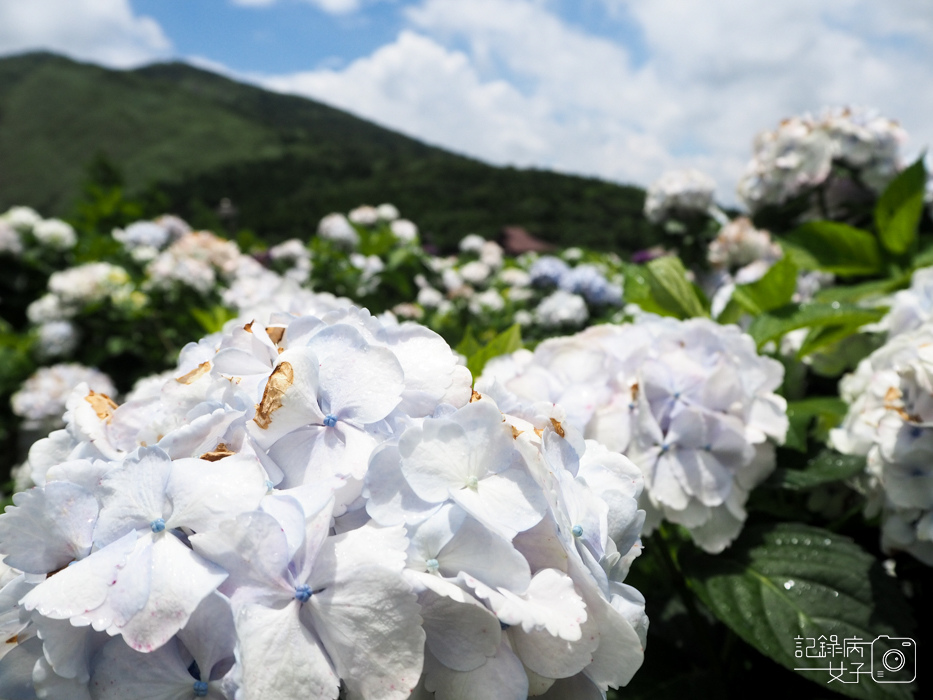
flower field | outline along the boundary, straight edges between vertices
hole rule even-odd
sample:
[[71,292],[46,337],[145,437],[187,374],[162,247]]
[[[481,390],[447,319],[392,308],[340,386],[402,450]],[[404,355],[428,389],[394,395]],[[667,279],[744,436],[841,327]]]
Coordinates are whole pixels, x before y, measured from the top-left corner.
[[139,698],[439,700],[742,697],[763,682],[807,697],[922,698],[933,579],[933,224],[924,160],[905,163],[898,123],[864,110],[836,109],[786,120],[759,135],[738,191],[744,212],[718,206],[714,181],[698,171],[664,173],[646,192],[645,214],[662,236],[657,246],[630,257],[532,241],[525,253],[465,231],[454,255],[436,255],[422,247],[418,226],[389,203],[327,215],[305,239],[247,246],[169,215],[102,230],[16,206],[0,216],[0,432],[6,512],[0,516],[0,698]]

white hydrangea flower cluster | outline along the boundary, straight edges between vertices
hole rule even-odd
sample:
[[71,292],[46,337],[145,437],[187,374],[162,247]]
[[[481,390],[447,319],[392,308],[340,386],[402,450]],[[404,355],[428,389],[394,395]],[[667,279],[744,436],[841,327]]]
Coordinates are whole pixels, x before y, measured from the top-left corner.
[[896,292],[890,300],[888,314],[878,323],[878,330],[886,331],[890,338],[920,327],[933,318],[933,267],[915,269],[911,279],[910,288]]
[[748,493],[774,469],[774,444],[783,442],[788,425],[785,400],[774,393],[784,377],[782,364],[757,354],[753,340],[734,326],[722,326],[705,319],[682,321],[645,315],[632,324],[594,326],[573,336],[543,341],[533,353],[525,351],[489,362],[477,387],[480,392],[498,387],[524,400],[549,401],[564,405],[569,424],[640,466],[646,481],[641,505],[648,513],[647,527],[653,529],[662,518],[686,527],[698,545],[711,552],[720,552],[737,537],[746,518],[745,505]]
[[[493,282],[492,276],[504,266],[504,252],[501,246],[494,241],[487,240],[476,234],[469,234],[460,241],[458,246],[461,253],[467,256],[461,261],[452,258],[450,271],[445,279],[445,285],[449,292],[460,292],[467,296],[476,288],[481,288]],[[464,285],[468,285],[472,288],[468,291],[458,289]]]
[[[331,311],[347,309],[354,304],[349,298],[337,297],[329,293],[316,292],[300,287],[294,280],[285,278],[253,261],[254,264],[242,265],[229,288],[222,292],[222,301],[229,308],[235,311],[241,316],[259,320],[264,323],[273,316],[283,311],[296,315],[322,315]],[[253,260],[244,256],[244,261]]]
[[419,233],[417,225],[411,221],[406,219],[395,219],[390,222],[389,227],[394,236],[401,242],[408,244],[417,242]]
[[359,235],[346,216],[340,213],[332,213],[322,218],[318,225],[317,234],[321,238],[351,249],[356,247],[359,242]]
[[287,269],[284,275],[287,279],[291,279],[300,284],[306,283],[310,276],[312,268],[311,253],[302,241],[295,239],[290,239],[269,249],[268,253],[271,260],[285,265]]
[[796,282],[795,291],[791,301],[797,303],[801,303],[813,300],[816,295],[820,290],[833,286],[836,280],[834,274],[817,270],[801,270],[798,274]]
[[22,254],[25,247],[33,242],[42,248],[59,251],[71,250],[77,244],[77,236],[72,226],[66,222],[55,218],[44,219],[35,211],[29,207],[17,206],[0,215],[0,252],[18,256]]
[[707,214],[714,205],[715,181],[705,173],[694,169],[685,169],[666,172],[648,187],[644,208],[645,216],[654,223],[661,223],[669,219],[684,215]]
[[862,183],[879,192],[900,170],[899,147],[906,139],[906,134],[897,122],[883,117],[871,110],[855,108],[826,109],[819,119],[809,115],[792,117],[781,122],[777,129],[760,133],[754,141],[754,155],[738,185],[738,195],[753,212],[767,205],[779,205],[799,194],[824,182],[830,174],[834,161],[856,170]]
[[0,217],[0,254],[6,254],[15,257],[21,256],[23,250],[23,244],[19,232],[13,226]]
[[851,167],[858,169],[860,177],[873,190],[880,191],[897,173],[901,167],[899,150],[902,144],[907,141],[907,134],[897,121],[884,117],[875,110],[861,108],[837,107],[825,111],[822,120],[822,127],[833,141],[834,158]]
[[54,218],[40,221],[33,226],[32,233],[35,238],[41,245],[58,250],[70,250],[77,244],[77,236],[72,226],[66,222]]
[[24,420],[23,427],[28,430],[42,429],[46,433],[63,425],[62,420],[68,397],[76,386],[85,384],[93,391],[112,396],[116,394],[116,390],[110,378],[98,370],[74,363],[64,363],[41,368],[26,380],[21,387],[11,398],[12,411]]
[[143,263],[153,260],[166,245],[192,232],[190,226],[184,221],[176,216],[164,215],[152,221],[138,221],[129,225],[124,229],[116,228],[112,233],[113,237],[123,245],[137,262]]
[[721,228],[714,240],[710,242],[708,250],[708,261],[713,267],[732,271],[760,260],[772,263],[782,257],[781,247],[772,240],[769,231],[756,228],[748,217],[738,217]]
[[[780,245],[773,241],[768,231],[755,228],[748,217],[738,217],[722,227],[714,240],[709,243],[707,258],[713,270],[702,278],[703,289],[711,299],[711,315],[717,319],[729,304],[737,285],[753,283],[762,278],[783,255]],[[792,300],[799,303],[811,300],[822,289],[833,284],[836,278],[831,274],[820,271],[800,270],[797,276],[796,288]],[[793,338],[787,353],[795,353],[806,334],[807,329],[801,329],[802,333],[793,332],[784,338]]]
[[421,274],[415,280],[419,288],[417,303],[424,309],[436,310],[438,315],[449,314],[464,306],[471,316],[479,318],[482,324],[488,316],[507,314],[510,321],[532,328],[535,332],[551,336],[556,332],[581,328],[590,318],[622,304],[624,277],[618,257],[611,254],[599,257],[593,255],[590,262],[581,262],[585,254],[579,249],[571,250],[569,256],[563,256],[578,264],[572,266],[557,256],[528,253],[506,263],[502,246],[471,233],[459,243],[460,255],[444,258],[430,258],[426,261],[441,283],[433,285]]
[[185,347],[176,370],[164,382],[147,381],[121,406],[82,383],[67,399],[66,428],[33,445],[26,468],[36,487],[14,496],[14,506],[0,517],[0,631],[7,642],[0,651],[0,698],[15,692],[72,699],[172,698],[337,698],[340,692],[366,700],[404,700],[411,697],[524,699],[532,694],[561,698],[596,697],[628,682],[642,662],[647,623],[642,595],[622,582],[641,546],[640,473],[628,460],[578,436],[553,405],[534,407],[523,416],[504,415],[492,399],[472,393],[469,373],[439,336],[416,324],[384,324],[355,307],[315,316],[274,313],[266,324],[233,322],[226,331]]
[[42,221],[42,217],[32,208],[25,206],[14,206],[2,215],[4,221],[18,231],[22,233],[30,231],[34,226]]
[[[27,316],[32,323],[39,325],[72,319],[87,306],[106,302],[122,308],[138,308],[146,303],[146,297],[135,288],[127,271],[120,266],[105,262],[95,262],[80,265],[51,273],[47,285],[48,292],[30,304],[27,310]],[[56,331],[48,330],[49,335],[60,336],[64,330],[60,328]]]
[[203,294],[207,294],[214,289],[219,277],[223,279],[230,278],[235,274],[243,256],[235,242],[223,239],[207,231],[189,232],[179,238],[150,262],[146,269],[148,279],[147,284],[150,288],[165,289],[177,286],[189,287]]
[[355,291],[358,296],[366,296],[374,293],[378,288],[381,281],[381,274],[385,268],[385,262],[378,256],[373,254],[369,255],[365,255],[355,252],[350,254],[349,259],[350,265],[361,273],[357,287]]
[[[419,290],[416,301],[424,308],[437,310],[443,314],[453,312],[456,300],[462,300],[472,314],[479,316],[500,311],[505,308],[507,292],[500,290],[500,286],[506,284],[498,273],[503,272],[504,252],[499,243],[487,240],[476,234],[468,234],[459,243],[460,257],[429,258],[426,263],[440,278],[434,287],[422,274],[415,278]],[[437,286],[443,287],[442,292]]]
[[582,296],[564,290],[558,289],[543,299],[532,313],[532,321],[540,326],[557,328],[566,326],[577,327],[582,326],[588,318],[589,314],[586,302]]
[[[360,206],[350,211],[346,217],[350,223],[364,227],[371,227],[375,226],[381,222],[389,224],[399,219],[400,214],[398,208],[389,203],[384,203],[376,207],[366,205]],[[332,215],[329,216],[341,216],[343,215]]]
[[464,253],[480,253],[486,241],[482,236],[475,234],[468,234],[461,239],[458,245],[459,250]]
[[[330,214],[320,222],[318,237],[344,249],[342,256],[324,248],[324,254],[332,257],[333,265],[320,267],[341,282],[340,288],[357,297],[376,296],[387,280],[392,284],[394,263],[391,258],[402,244],[416,289],[413,298],[403,298],[391,308],[398,317],[418,320],[443,332],[465,324],[502,329],[514,322],[530,328],[532,334],[545,336],[578,328],[592,318],[608,318],[622,302],[624,277],[622,263],[617,255],[586,253],[578,248],[568,250],[559,258],[530,253],[508,260],[502,246],[477,234],[465,235],[459,243],[457,255],[437,257],[417,248],[417,226],[397,217],[389,222],[383,206],[354,209],[355,224],[342,214]],[[547,269],[549,262],[558,265],[557,274],[549,276]],[[389,231],[396,238],[395,245],[384,236]],[[333,283],[326,274],[321,276],[323,284]],[[363,250],[376,251],[367,256]]]
[[841,425],[830,432],[830,445],[844,454],[867,456],[866,474],[856,485],[868,494],[867,516],[871,517],[880,511],[882,518],[881,546],[885,552],[906,551],[928,565],[933,565],[933,464],[929,456],[933,445],[933,324],[926,323],[917,328],[899,333],[861,362],[854,373],[845,376],[840,383],[840,396],[849,403],[849,410]]
[[51,275],[48,282],[49,292],[59,299],[64,307],[80,307],[85,305],[119,298],[131,285],[130,277],[126,270],[120,266],[104,262],[93,262],[56,272]]
[[[316,276],[307,284],[334,284],[334,280],[340,280],[334,285],[358,299],[377,294],[386,282],[387,265],[390,288],[395,285],[394,273],[400,264],[407,268],[413,259],[427,257],[418,244],[418,227],[411,221],[399,218],[399,211],[394,205],[386,203],[377,207],[367,206],[358,207],[345,216],[339,213],[326,215],[319,223],[317,237],[320,241],[326,241],[331,245],[316,249],[317,242],[312,242],[311,248],[318,251],[326,260],[316,272],[326,271],[321,277]],[[424,309],[406,306],[414,301],[402,300],[398,306],[406,317],[423,317]]]
[[40,359],[54,358],[70,355],[78,346],[80,339],[80,334],[76,326],[71,321],[63,320],[54,320],[39,324],[36,330],[36,353]]

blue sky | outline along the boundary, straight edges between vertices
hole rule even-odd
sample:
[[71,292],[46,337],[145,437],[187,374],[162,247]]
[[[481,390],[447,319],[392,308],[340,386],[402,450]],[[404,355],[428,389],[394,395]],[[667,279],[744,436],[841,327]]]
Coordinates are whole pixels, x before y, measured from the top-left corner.
[[[305,0],[280,0],[270,3],[238,3],[227,0],[131,0],[130,5],[137,14],[155,18],[171,41],[177,55],[198,55],[220,63],[235,71],[275,73],[306,70],[310,67],[339,67],[370,54],[378,48],[393,41],[399,32],[407,26],[405,10],[420,3],[389,0],[362,3],[357,11],[329,12],[313,2]],[[645,55],[638,25],[623,12],[614,12],[601,0],[564,1],[551,3],[566,22],[583,28],[590,34],[622,42]]]
[[646,185],[669,169],[695,167],[710,173],[719,183],[719,200],[733,204],[735,184],[751,155],[752,137],[786,117],[835,105],[867,106],[901,121],[911,138],[904,148],[905,159],[933,142],[933,4],[909,0],[677,0],[0,0],[0,55],[45,48],[109,66],[127,68],[158,60],[183,60],[273,89],[312,97],[423,140],[494,163],[542,167]]
[[268,6],[244,6],[225,0],[132,0],[130,4],[136,13],[154,18],[172,42],[175,53],[181,56],[201,56],[224,65],[235,71],[273,73],[292,72],[320,66],[336,67],[368,54],[380,46],[392,41],[405,24],[400,12],[404,4],[395,2],[376,2],[363,11],[344,14],[329,13],[309,2],[285,1]]

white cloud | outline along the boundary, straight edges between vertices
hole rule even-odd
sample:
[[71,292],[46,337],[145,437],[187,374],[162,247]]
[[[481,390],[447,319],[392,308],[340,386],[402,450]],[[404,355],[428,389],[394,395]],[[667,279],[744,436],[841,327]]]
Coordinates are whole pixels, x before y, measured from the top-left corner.
[[156,21],[148,17],[135,15],[127,0],[6,0],[0,3],[0,55],[36,50],[53,50],[79,59],[88,60],[115,67],[130,67],[170,55],[171,44]]
[[355,61],[343,70],[320,70],[268,78],[262,82],[272,89],[311,96],[416,137],[466,153],[481,154],[494,162],[516,161],[531,163],[547,157],[550,144],[534,130],[542,120],[534,103],[502,79],[482,82],[465,54],[448,50],[431,39],[409,31],[403,31],[394,43],[381,47],[370,56]]
[[412,28],[389,44],[339,70],[318,70],[266,80],[269,86],[318,98],[414,136],[494,162],[540,166],[646,184],[671,167],[700,167],[718,179],[721,199],[734,202],[733,187],[748,158],[754,133],[774,126],[783,117],[837,103],[873,106],[905,123],[916,149],[933,142],[933,127],[926,122],[933,105],[933,93],[916,87],[930,84],[933,60],[933,5],[921,7],[910,0],[892,0],[882,6],[867,0],[734,0],[602,0],[612,10],[622,11],[642,31],[647,60],[635,62],[623,42],[589,34],[556,15],[557,0],[425,0],[405,12]]
[[[276,76],[247,76],[251,80],[278,90],[311,96],[420,139],[495,163],[545,167],[646,185],[670,167],[698,167],[718,180],[721,200],[734,202],[733,186],[748,159],[754,133],[774,126],[783,117],[835,104],[867,105],[901,120],[912,137],[913,152],[933,143],[933,91],[923,89],[933,79],[933,4],[906,0],[790,0],[600,0],[641,34],[636,56],[622,38],[613,40],[611,20],[601,27],[598,36],[561,18],[558,10],[575,0],[416,0],[402,12],[408,26],[392,42],[347,65]],[[81,59],[122,67],[171,56],[171,44],[155,20],[134,14],[128,0],[0,0],[0,54],[39,49],[53,49]],[[302,0],[333,14],[345,14],[382,0]],[[201,58],[189,60],[231,76],[231,71]],[[230,0],[239,5],[272,5],[279,0]]]
[[[347,14],[358,10],[361,6],[363,0],[302,0],[305,2],[315,6],[327,13],[334,14]],[[233,4],[242,6],[261,7],[271,6],[279,0],[231,0]]]

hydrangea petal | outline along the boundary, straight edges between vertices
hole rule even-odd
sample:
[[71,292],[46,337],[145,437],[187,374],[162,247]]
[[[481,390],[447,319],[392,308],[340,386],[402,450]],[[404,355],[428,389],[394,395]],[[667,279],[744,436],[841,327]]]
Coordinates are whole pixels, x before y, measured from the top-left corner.
[[25,572],[39,574],[55,571],[88,554],[92,543],[92,534],[98,515],[97,499],[82,487],[68,482],[51,482],[43,487],[14,495],[13,503],[0,518],[0,551],[5,552],[4,563]]
[[241,668],[241,697],[268,700],[291,700],[304,697],[331,700],[337,698],[340,682],[317,638],[299,619],[300,602],[294,600],[280,610],[259,605],[247,605],[237,613],[236,626],[239,640],[238,657]]
[[288,543],[281,524],[270,514],[259,511],[239,515],[236,520],[221,523],[216,530],[191,536],[190,541],[194,551],[206,559],[219,565],[229,573],[229,583],[234,591],[237,587],[274,588],[287,592],[291,589],[283,576],[290,560]]
[[540,700],[603,700],[605,696],[594,683],[583,674],[579,674],[569,678],[559,679],[549,688],[547,692],[540,696]]
[[218,592],[213,592],[203,600],[192,614],[187,624],[178,633],[178,637],[194,658],[200,671],[202,681],[209,681],[211,672],[218,663],[234,656],[234,647],[236,639],[235,623],[229,600]]
[[23,598],[22,603],[27,610],[38,610],[42,615],[55,619],[64,619],[96,610],[104,603],[111,588],[116,582],[130,555],[136,547],[137,534],[135,529],[118,540],[46,579]]
[[41,700],[91,700],[86,680],[79,680],[71,678],[65,678],[55,673],[46,658],[39,658],[33,668],[32,679],[35,690],[35,697]]
[[389,349],[369,344],[358,331],[349,326],[340,325],[331,327],[316,334],[308,344],[319,358],[319,383],[322,408],[342,418],[363,424],[372,423],[383,419],[399,404],[404,386],[404,373],[395,355]]
[[43,654],[57,675],[69,679],[76,679],[81,682],[85,682],[89,679],[88,663],[98,647],[89,637],[89,630],[85,627],[75,627],[69,621],[46,618],[34,613],[32,619],[36,627],[38,637],[43,641]]
[[526,700],[528,696],[528,681],[520,661],[503,641],[495,657],[487,659],[485,664],[471,671],[459,672],[448,668],[427,654],[425,688],[434,691],[436,700],[488,700],[493,697],[499,700]]
[[[214,564],[204,559],[180,542],[175,536],[165,532],[157,535],[149,534],[153,539],[151,566],[151,584],[148,598],[142,610],[118,630],[131,647],[138,650],[147,651],[160,647],[182,628],[203,599],[227,578],[227,573]],[[107,632],[116,633],[112,628]]]
[[445,545],[437,557],[440,565],[440,571],[453,579],[462,571],[466,571],[489,586],[496,588],[506,588],[517,593],[524,592],[530,583],[531,575],[527,561],[515,548],[511,542],[491,531],[473,518],[466,518],[458,530]]
[[451,494],[453,500],[486,526],[510,540],[518,533],[532,527],[540,521],[544,514],[546,506],[544,495],[528,473],[515,468],[488,477],[479,481],[475,489],[461,488]]
[[467,597],[463,603],[429,591],[420,597],[424,629],[427,637],[427,648],[444,666],[457,671],[470,671],[484,664],[488,658],[495,655],[502,639],[498,618],[473,598]]
[[467,574],[461,574],[461,579],[481,598],[487,601],[501,621],[510,625],[519,625],[527,632],[537,629],[544,629],[549,634],[568,641],[577,641],[582,637],[581,625],[587,618],[588,613],[583,600],[576,591],[573,582],[567,575],[553,569],[546,569],[536,573],[525,593],[519,596],[507,590],[493,590]]
[[106,644],[97,659],[94,672],[89,685],[94,700],[124,700],[128,698],[135,700],[192,700],[194,678],[187,672],[187,664],[183,661],[176,643],[172,642],[150,653],[141,653],[130,648],[119,637]]
[[522,660],[523,664],[536,673],[547,678],[564,678],[580,672],[591,662],[594,652],[600,644],[599,628],[597,623],[590,614],[580,625],[580,638],[572,642],[550,634],[546,629],[533,629],[527,632],[521,627],[511,628],[508,633],[513,650]]
[[106,545],[124,535],[130,530],[147,528],[153,520],[167,516],[166,491],[172,469],[172,461],[166,453],[157,447],[140,448],[137,459],[124,462],[123,466],[108,473],[102,480],[101,488],[103,504],[95,533],[95,541],[100,545]]
[[406,542],[403,528],[379,528],[365,526],[326,540],[309,582],[315,593],[304,607],[338,672],[350,690],[367,700],[405,700],[416,685],[422,669],[425,636],[415,595],[400,573],[405,559]]
[[383,525],[396,525],[404,522],[415,523],[425,519],[439,507],[436,503],[430,503],[419,498],[409,485],[400,468],[400,458],[398,446],[390,444],[385,444],[375,450],[371,456],[366,478],[366,491],[369,497],[366,503],[366,511],[375,521]]
[[166,519],[166,525],[170,528],[183,526],[199,532],[212,528],[221,520],[233,518],[240,513],[254,510],[267,492],[265,473],[258,461],[249,455],[234,455],[215,462],[198,459],[180,459],[173,462],[166,490],[172,502],[171,517]]
[[34,637],[15,646],[0,659],[0,697],[12,700],[30,700],[35,697],[32,675],[34,667],[42,655],[41,641]]

